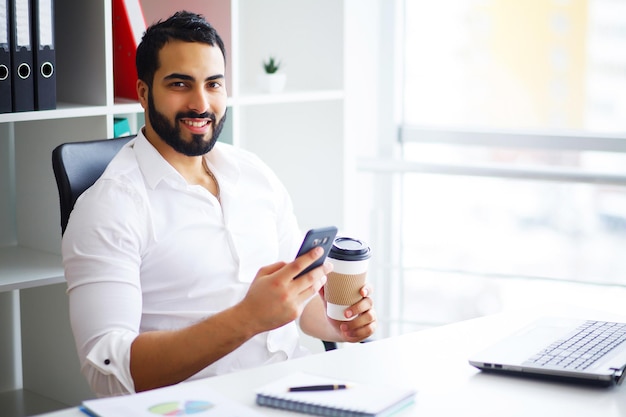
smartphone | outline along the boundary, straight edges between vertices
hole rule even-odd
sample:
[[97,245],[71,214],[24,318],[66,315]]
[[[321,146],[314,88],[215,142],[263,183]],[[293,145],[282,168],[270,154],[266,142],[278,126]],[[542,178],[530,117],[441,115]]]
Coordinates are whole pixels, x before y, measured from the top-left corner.
[[309,230],[306,234],[296,257],[298,257],[306,253],[318,245],[324,249],[324,254],[313,263],[294,278],[297,278],[313,269],[317,268],[323,264],[332,246],[338,230],[335,226],[328,226],[330,227],[317,228]]

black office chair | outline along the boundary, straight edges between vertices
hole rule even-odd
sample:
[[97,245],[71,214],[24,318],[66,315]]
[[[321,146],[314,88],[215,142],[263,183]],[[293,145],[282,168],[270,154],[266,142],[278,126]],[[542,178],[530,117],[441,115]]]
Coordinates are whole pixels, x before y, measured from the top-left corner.
[[[132,135],[119,138],[67,143],[57,146],[52,153],[52,165],[58,188],[60,204],[61,222],[61,232],[64,233],[69,219],[70,214],[78,197],[96,181],[102,174],[111,160],[122,147],[136,135]],[[337,349],[337,343],[323,341],[325,351]]]
[[78,197],[100,177],[109,163],[119,150],[136,135],[132,135],[119,138],[67,143],[57,146],[52,152],[52,165],[58,188],[60,204],[61,222],[62,235],[66,228],[70,214]]

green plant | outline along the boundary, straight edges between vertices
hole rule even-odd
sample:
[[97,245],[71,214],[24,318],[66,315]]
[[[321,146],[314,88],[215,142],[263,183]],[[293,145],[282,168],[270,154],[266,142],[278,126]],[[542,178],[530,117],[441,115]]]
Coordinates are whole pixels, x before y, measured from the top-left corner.
[[268,60],[267,61],[263,61],[263,65],[264,69],[267,74],[273,74],[277,72],[280,69],[281,63],[275,59],[276,58],[270,56]]

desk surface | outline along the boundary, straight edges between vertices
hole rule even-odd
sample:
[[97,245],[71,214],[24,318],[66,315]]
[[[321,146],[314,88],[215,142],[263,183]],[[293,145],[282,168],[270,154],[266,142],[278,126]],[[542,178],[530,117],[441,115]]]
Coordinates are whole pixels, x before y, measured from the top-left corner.
[[[295,371],[306,371],[338,378],[366,382],[392,381],[396,384],[412,386],[418,391],[415,405],[401,412],[398,416],[516,416],[593,416],[614,417],[626,415],[626,386],[599,388],[498,375],[484,374],[468,364],[468,356],[532,320],[535,315],[506,313],[468,321],[359,345],[285,362],[206,379],[200,382],[237,402],[256,408],[268,416],[287,416],[289,412],[256,406],[254,392],[257,387]],[[44,415],[48,417],[85,417],[78,409],[74,408]],[[600,313],[573,314],[569,316],[603,319],[625,319]]]

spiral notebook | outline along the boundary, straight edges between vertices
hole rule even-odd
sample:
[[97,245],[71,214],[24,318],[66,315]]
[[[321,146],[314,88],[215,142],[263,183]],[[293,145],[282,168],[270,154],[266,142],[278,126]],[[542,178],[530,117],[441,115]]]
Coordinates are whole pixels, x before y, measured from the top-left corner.
[[[305,373],[295,373],[259,388],[256,392],[256,403],[259,405],[316,415],[331,417],[335,416],[348,417],[378,417],[389,416],[411,405],[415,399],[416,391],[409,387],[400,387],[392,385],[351,382]],[[299,392],[290,392],[288,388],[306,386],[330,385],[345,384],[349,388],[332,390]]]

